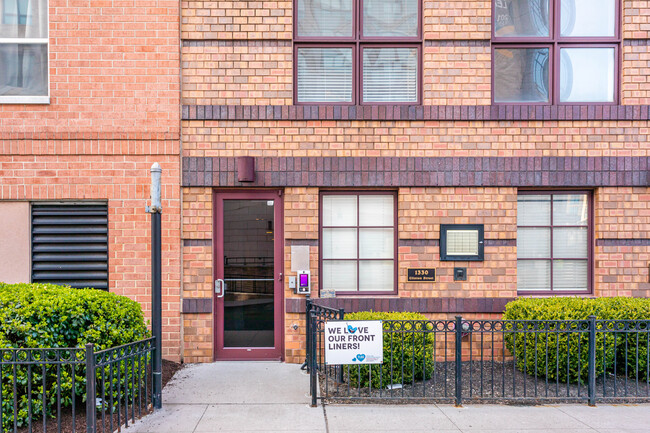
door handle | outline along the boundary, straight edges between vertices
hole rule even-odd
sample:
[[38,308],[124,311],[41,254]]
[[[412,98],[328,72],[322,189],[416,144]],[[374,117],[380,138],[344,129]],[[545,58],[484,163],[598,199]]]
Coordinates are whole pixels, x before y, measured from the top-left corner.
[[222,279],[216,279],[215,282],[215,293],[217,296],[217,298],[223,298],[225,295],[225,290],[226,286],[224,280]]

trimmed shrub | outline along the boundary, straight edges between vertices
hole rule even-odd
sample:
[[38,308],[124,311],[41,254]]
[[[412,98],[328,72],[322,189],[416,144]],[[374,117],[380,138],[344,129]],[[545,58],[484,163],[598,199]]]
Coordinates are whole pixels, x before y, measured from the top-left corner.
[[[93,343],[97,351],[141,340],[150,336],[139,304],[125,297],[94,289],[77,289],[45,284],[10,284],[0,283],[0,348],[83,348],[88,343]],[[3,430],[13,429],[13,387],[14,375],[12,367],[4,367],[2,372]],[[29,395],[27,390],[28,374],[26,366],[18,366],[16,370],[18,409],[18,428],[27,424]],[[43,381],[41,366],[32,367],[32,415],[34,419],[42,417]],[[48,365],[46,369],[46,411],[49,417],[56,414],[56,366]],[[61,386],[62,408],[72,405],[72,368],[61,366]],[[74,372],[74,393],[79,400],[85,401],[85,366],[78,366]]]
[[[383,365],[367,365],[350,367],[348,378],[350,386],[363,388],[372,385],[373,388],[385,387],[391,384],[407,384],[431,378],[434,368],[433,356],[434,338],[434,333],[411,332],[412,329],[433,330],[433,326],[424,315],[416,313],[380,312],[359,312],[345,314],[345,320],[382,320],[384,332],[383,337]],[[400,329],[389,332],[389,321],[396,321],[394,329]],[[411,323],[404,323],[401,327],[399,321],[415,321]]]
[[[531,375],[537,371],[538,375],[562,382],[586,383],[588,376],[588,332],[579,333],[565,332],[552,328],[547,332],[542,331],[530,332],[535,328],[532,321],[519,326],[519,333],[505,333],[507,349],[516,356],[518,369]],[[507,304],[503,320],[587,320],[592,314],[598,320],[633,320],[632,325],[647,329],[645,323],[636,321],[650,321],[650,299],[628,298],[621,297],[589,299],[573,297],[555,297],[551,298],[521,298]],[[636,335],[623,332],[603,332],[596,330],[596,376],[602,376],[604,372],[613,373],[615,364],[618,373],[625,373],[645,378],[648,371],[648,333],[641,333],[637,342]]]

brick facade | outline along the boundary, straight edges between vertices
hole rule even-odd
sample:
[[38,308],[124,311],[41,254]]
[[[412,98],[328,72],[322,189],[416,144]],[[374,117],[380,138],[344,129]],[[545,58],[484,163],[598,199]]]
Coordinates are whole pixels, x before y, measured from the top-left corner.
[[181,227],[180,152],[180,97],[179,6],[177,2],[157,0],[143,4],[131,4],[110,0],[100,2],[49,0],[49,56],[50,104],[0,104],[0,200],[36,202],[101,200],[108,202],[109,259],[109,290],[139,301],[149,319],[151,306],[150,217],[145,211],[151,183],[149,169],[155,161],[162,166],[162,249],[163,357],[174,360],[181,360],[181,331],[180,298],[181,261],[180,232]]
[[[174,3],[158,0],[146,5],[126,5],[110,0],[101,6],[89,3],[71,6],[59,0],[50,0],[50,69],[51,101],[50,105],[0,105],[0,200],[107,200],[109,205],[110,257],[110,290],[133,297],[149,311],[149,270],[148,217],[143,210],[148,192],[148,169],[155,160],[163,165],[163,268],[165,357],[196,363],[214,360],[214,190],[276,189],[282,191],[284,240],[284,357],[287,362],[301,362],[305,358],[303,299],[287,287],[286,277],[291,275],[291,245],[309,247],[314,297],[319,296],[319,195],[322,190],[383,189],[397,192],[397,296],[331,298],[321,301],[339,308],[423,311],[428,317],[497,317],[507,301],[517,297],[517,195],[520,190],[576,187],[593,192],[593,296],[649,296],[650,228],[650,113],[648,1],[623,1],[619,105],[534,106],[522,105],[492,105],[491,38],[491,1],[422,1],[422,106],[294,105],[293,1],[234,1]],[[485,224],[485,260],[461,263],[468,269],[467,282],[453,281],[452,268],[459,263],[440,261],[440,224]],[[255,156],[256,180],[251,183],[238,182],[236,157]],[[436,283],[410,283],[405,280],[408,267],[436,267]]]
[[[337,297],[320,301],[336,308],[421,311],[431,317],[448,318],[459,312],[468,317],[496,317],[507,301],[517,297],[517,194],[520,189],[580,187],[594,192],[594,296],[649,296],[650,227],[648,138],[649,98],[647,79],[649,48],[647,2],[623,2],[620,105],[547,106],[491,105],[491,1],[469,2],[460,0],[442,3],[423,1],[422,106],[298,106],[293,103],[292,2],[254,3],[183,3],[182,22],[183,55],[182,130],[183,239],[211,239],[211,192],[213,188],[270,187],[284,190],[285,275],[291,275],[291,245],[309,246],[313,284],[318,285],[319,241],[319,193],[320,189],[383,188],[398,192],[398,297]],[[466,282],[453,281],[454,262],[439,261],[440,223],[485,224],[485,261],[462,263],[469,269]],[[187,244],[184,248],[183,296],[194,299],[187,309],[211,309],[211,280],[204,269],[212,262],[212,244]],[[300,363],[304,358],[303,300],[285,286],[285,360]],[[254,183],[237,182],[236,158],[240,156],[255,156],[256,178]],[[428,284],[406,282],[408,267],[436,267],[438,281]],[[200,361],[213,359],[210,347],[185,359]],[[204,341],[193,328],[191,337],[186,333],[185,348]]]

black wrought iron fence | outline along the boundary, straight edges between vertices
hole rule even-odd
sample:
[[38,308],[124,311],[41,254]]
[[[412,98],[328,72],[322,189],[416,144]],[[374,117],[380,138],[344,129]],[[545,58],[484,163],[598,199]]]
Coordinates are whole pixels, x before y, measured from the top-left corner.
[[113,432],[152,410],[153,384],[151,362],[154,350],[154,337],[118,347],[96,352],[90,343],[84,348],[0,349],[0,432],[26,433],[55,432],[60,433],[95,432]]
[[613,321],[596,319],[555,321],[467,320],[457,316],[455,320],[387,320],[382,322],[384,351],[382,364],[329,366],[324,356],[324,324],[330,320],[339,320],[344,317],[320,314],[313,307],[309,317],[310,339],[313,343],[308,354],[312,380],[312,405],[316,405],[318,399],[330,401],[362,400],[367,401],[397,400],[403,402],[445,402],[459,405],[465,402],[580,402],[584,403],[650,401],[650,320]]

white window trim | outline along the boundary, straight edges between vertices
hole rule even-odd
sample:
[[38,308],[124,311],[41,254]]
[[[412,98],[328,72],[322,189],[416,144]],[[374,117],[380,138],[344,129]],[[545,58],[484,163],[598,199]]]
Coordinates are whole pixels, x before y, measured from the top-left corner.
[[47,79],[47,95],[0,95],[0,104],[50,104],[50,94],[51,90],[50,85],[50,64],[51,64],[49,44],[49,25],[50,21],[49,12],[49,0],[46,3],[46,8],[48,11],[48,38],[0,38],[0,44],[4,44],[8,43],[15,44],[45,44],[47,48],[47,66],[48,70]]

